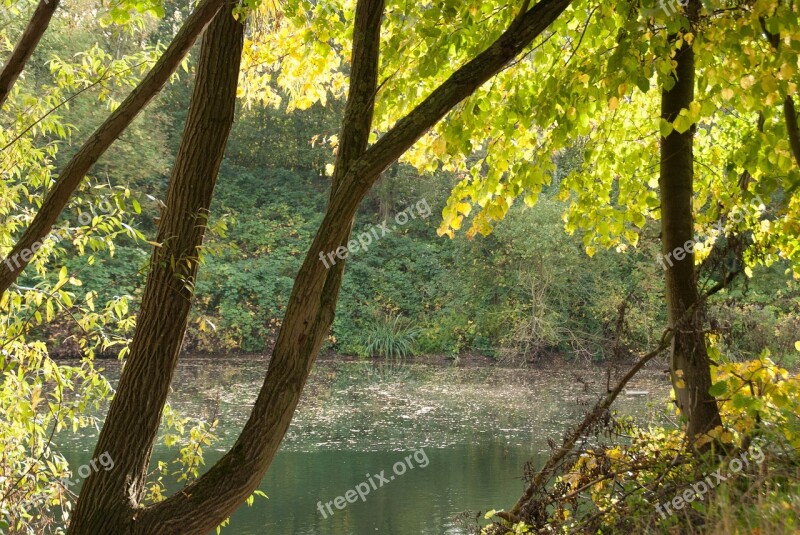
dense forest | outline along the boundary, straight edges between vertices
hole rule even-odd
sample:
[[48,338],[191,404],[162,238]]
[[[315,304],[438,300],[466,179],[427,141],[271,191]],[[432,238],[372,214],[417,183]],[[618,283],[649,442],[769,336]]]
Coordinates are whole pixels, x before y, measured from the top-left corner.
[[[514,508],[489,512],[486,533],[569,532],[719,528],[727,508],[673,518],[651,514],[652,492],[676,493],[718,464],[760,445],[772,463],[750,487],[725,489],[745,496],[741,521],[724,533],[740,533],[760,511],[797,513],[798,383],[792,373],[800,363],[800,146],[796,109],[800,8],[794,1],[641,3],[544,0],[536,4],[442,2],[418,7],[372,0],[353,2],[122,2],[5,0],[0,48],[8,63],[0,78],[0,223],[1,415],[0,528],[11,533],[54,532],[73,518],[69,533],[204,533],[221,523],[256,490],[282,441],[316,357],[397,364],[478,357],[489,365],[542,369],[552,366],[635,367],[615,389],[610,379],[583,423],[573,424],[537,473],[526,468],[524,492]],[[201,460],[215,421],[179,416],[164,406],[180,354],[218,358],[270,354],[270,371],[241,436],[227,455],[207,471]],[[611,418],[608,409],[636,371],[652,360],[669,373],[679,425],[650,428]],[[91,474],[77,503],[57,482],[70,467],[51,443],[57,431],[102,428],[95,454],[112,452],[118,468]],[[196,493],[168,496],[169,485],[148,470],[152,448],[164,431],[181,449],[182,476]],[[119,385],[114,386],[97,370],[103,358],[127,360]],[[27,37],[39,31],[21,73],[10,73]],[[760,529],[789,533],[798,526],[784,519]],[[113,398],[107,416],[87,415]],[[132,510],[145,511],[141,521],[129,521]]]

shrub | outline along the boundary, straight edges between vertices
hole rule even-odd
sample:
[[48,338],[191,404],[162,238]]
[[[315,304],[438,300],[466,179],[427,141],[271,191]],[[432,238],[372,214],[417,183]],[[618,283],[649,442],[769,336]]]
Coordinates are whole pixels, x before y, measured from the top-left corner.
[[410,321],[405,319],[401,315],[390,314],[374,321],[369,325],[366,340],[365,349],[368,355],[376,355],[395,360],[399,360],[416,353],[416,340],[421,330]]

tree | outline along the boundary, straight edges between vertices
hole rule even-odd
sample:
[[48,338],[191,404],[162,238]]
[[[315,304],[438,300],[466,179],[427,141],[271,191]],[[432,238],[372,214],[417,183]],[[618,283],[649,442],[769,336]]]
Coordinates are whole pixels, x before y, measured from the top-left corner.
[[159,244],[151,257],[147,283],[128,359],[96,448],[115,459],[115,470],[107,472],[107,476],[89,478],[80,496],[70,528],[71,533],[93,533],[116,532],[131,519],[129,505],[131,498],[138,503],[143,497],[150,454],[161,422],[162,413],[185,331],[198,267],[202,256],[202,244],[217,176],[234,116],[239,67],[243,43],[244,25],[233,17],[233,4],[229,2],[213,20],[203,39],[194,88],[181,142],[170,181],[157,239]]
[[[130,189],[91,181],[70,199],[70,207],[78,212],[61,218],[30,263],[27,276],[0,297],[0,361],[3,372],[0,376],[0,447],[5,455],[0,474],[0,531],[41,533],[49,531],[72,511],[74,497],[67,459],[52,443],[54,434],[64,429],[81,430],[97,426],[97,420],[86,410],[111,397],[110,385],[94,366],[92,356],[127,344],[125,332],[133,329],[134,319],[128,312],[128,297],[124,291],[108,298],[81,288],[81,269],[107,253],[113,256],[115,245],[143,238],[131,216],[139,206]],[[110,56],[100,47],[87,41],[89,21],[103,16],[104,10],[87,15],[80,5],[71,4],[58,13],[0,111],[0,216],[0,241],[4,253],[10,249],[18,230],[31,220],[40,201],[40,193],[52,184],[64,148],[86,122],[64,111],[87,96],[100,113],[117,98],[121,100],[156,61],[162,46],[136,46],[134,51]],[[3,12],[2,43],[12,46],[36,3],[22,2]],[[58,337],[47,348],[36,338],[63,328],[67,317],[77,336]],[[84,357],[79,364],[58,362],[51,357],[63,350]],[[131,30],[131,36],[143,35],[146,30]]]
[[[196,260],[191,252],[200,244],[189,236],[173,234],[175,243],[184,246],[174,265],[159,265],[165,259],[163,251],[155,253],[134,345],[96,449],[109,452],[119,466],[112,471],[90,475],[69,530],[73,533],[119,532],[128,533],[205,533],[219,524],[253,492],[265,474],[284,436],[319,348],[332,322],[345,261],[328,270],[319,260],[319,253],[348,245],[351,223],[360,202],[383,171],[450,110],[513,60],[567,8],[571,0],[543,0],[529,10],[527,1],[507,29],[483,51],[460,68],[375,143],[366,148],[374,104],[380,49],[379,40],[383,1],[363,0],[357,3],[350,88],[340,137],[342,141],[335,170],[328,209],[297,277],[263,385],[249,419],[232,449],[195,482],[166,500],[147,507],[139,507],[142,482],[175,364],[191,293]],[[171,185],[170,204],[183,206],[187,183],[200,179],[175,173]],[[167,332],[159,329],[158,318],[167,319],[175,315],[169,326],[182,328]],[[204,53],[221,58],[223,53],[204,40]],[[191,153],[201,162],[209,161],[208,151],[202,153],[186,150],[184,159]],[[199,115],[214,102],[193,105]],[[194,130],[187,125],[183,145],[193,137]],[[176,221],[169,226],[175,232],[187,232]],[[169,302],[175,291],[183,298],[179,304]],[[182,274],[180,285],[171,275]],[[171,241],[161,245],[171,250]],[[159,238],[170,237],[163,230]],[[195,240],[203,233],[194,231]]]
[[[667,307],[669,326],[672,330],[670,369],[678,405],[688,421],[687,434],[691,437],[707,432],[721,424],[720,416],[716,401],[709,391],[711,384],[710,364],[706,348],[703,321],[704,306],[700,299],[695,268],[693,195],[694,191],[694,160],[693,143],[696,129],[694,125],[684,131],[673,130],[661,139],[659,188],[661,199],[661,238],[663,251],[668,264],[665,270]],[[661,105],[661,119],[671,124],[675,122],[682,110],[689,109],[694,101],[695,85],[695,71],[694,52],[691,42],[681,38],[682,44],[678,46],[674,57],[675,63],[672,87],[662,88]],[[696,24],[700,7],[699,2],[692,0],[687,7],[689,20]],[[669,36],[671,41],[678,41],[678,33]],[[691,28],[685,26],[683,33],[690,33]]]
[[[535,60],[520,62],[497,82],[494,92],[472,97],[459,113],[438,127],[429,144],[414,154],[414,162],[423,169],[437,161],[468,176],[455,187],[444,211],[440,233],[451,235],[468,221],[467,235],[488,234],[518,197],[532,207],[554,173],[554,156],[574,146],[577,138],[584,145],[582,166],[561,180],[561,198],[571,201],[564,218],[568,232],[583,231],[585,250],[591,257],[599,247],[615,248],[619,253],[636,246],[649,218],[662,221],[664,255],[657,260],[665,269],[671,322],[691,308],[695,316],[676,335],[672,378],[679,404],[688,418],[690,435],[719,423],[708,390],[710,381],[702,323],[702,303],[697,303],[698,285],[727,280],[730,274],[724,269],[700,277],[692,264],[706,260],[716,245],[735,235],[748,235],[742,256],[746,273],[756,266],[786,261],[800,278],[800,258],[796,228],[800,217],[800,201],[790,195],[799,174],[792,158],[792,113],[784,98],[797,92],[798,5],[733,3],[625,2],[612,5],[590,1],[584,3],[586,18],[582,23],[561,20],[552,28],[559,36],[542,45]],[[464,163],[472,147],[486,148],[486,156],[467,171]],[[784,45],[775,51],[763,37],[761,18],[766,30],[781,37]],[[784,207],[770,214],[766,207],[772,197],[783,199]],[[753,180],[742,190],[738,178],[746,171]],[[694,83],[687,80],[695,71],[703,73]],[[443,147],[459,147],[464,149],[443,152]],[[677,250],[680,261],[668,255]]]

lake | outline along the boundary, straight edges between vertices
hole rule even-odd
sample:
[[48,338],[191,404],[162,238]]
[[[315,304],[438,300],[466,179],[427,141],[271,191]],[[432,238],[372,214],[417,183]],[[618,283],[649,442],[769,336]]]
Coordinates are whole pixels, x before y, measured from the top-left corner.
[[[284,443],[261,486],[270,499],[256,498],[252,506],[241,506],[222,533],[234,535],[273,533],[304,535],[432,535],[468,533],[457,517],[472,519],[491,508],[509,508],[523,490],[522,472],[527,461],[540,466],[547,457],[549,438],[559,443],[564,429],[577,421],[606,386],[604,367],[571,366],[516,369],[493,366],[467,367],[410,364],[401,366],[366,362],[334,362],[326,359],[316,365]],[[205,455],[208,467],[234,442],[263,381],[267,360],[259,357],[206,358],[182,356],[169,402],[180,415],[218,417],[220,438]],[[666,376],[655,370],[642,372],[631,387],[651,392],[649,396],[620,398],[616,409],[643,422],[657,418],[669,391]],[[90,460],[96,434],[59,436],[60,445],[73,470]],[[120,364],[115,361],[98,362],[113,384],[119,376]],[[160,446],[155,449],[153,462],[175,460],[176,451]],[[586,387],[574,378],[574,374],[589,382]]]

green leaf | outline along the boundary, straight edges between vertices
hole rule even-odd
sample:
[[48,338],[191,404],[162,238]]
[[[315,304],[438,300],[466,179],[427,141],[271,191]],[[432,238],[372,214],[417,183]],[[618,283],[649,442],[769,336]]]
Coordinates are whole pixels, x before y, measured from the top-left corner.
[[125,24],[129,22],[131,18],[130,13],[125,8],[116,7],[111,10],[110,14],[113,21],[119,24]]
[[659,128],[661,137],[665,138],[671,134],[674,128],[672,123],[662,118],[660,120]]
[[709,394],[714,397],[719,397],[727,391],[727,381],[721,381],[713,384],[709,389]]
[[688,115],[688,111],[682,109],[680,113],[673,123],[675,129],[678,133],[682,134],[686,132],[691,128],[694,123]]

